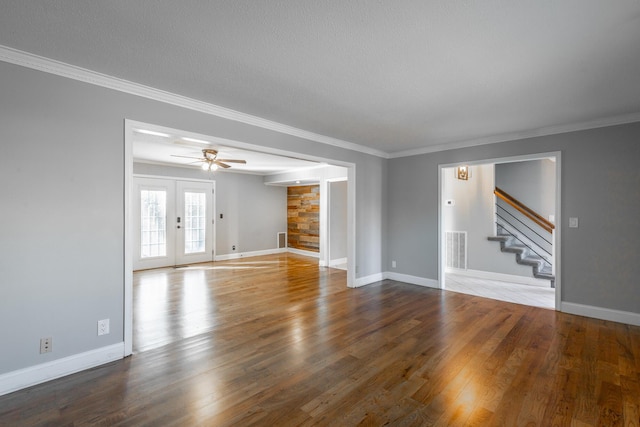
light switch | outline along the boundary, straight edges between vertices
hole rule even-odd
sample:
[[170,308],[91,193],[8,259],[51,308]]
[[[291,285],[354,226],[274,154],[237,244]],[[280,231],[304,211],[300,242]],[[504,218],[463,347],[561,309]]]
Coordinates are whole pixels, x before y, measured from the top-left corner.
[[569,220],[569,227],[572,228],[578,228],[578,223],[579,225],[578,218],[576,217],[570,217]]

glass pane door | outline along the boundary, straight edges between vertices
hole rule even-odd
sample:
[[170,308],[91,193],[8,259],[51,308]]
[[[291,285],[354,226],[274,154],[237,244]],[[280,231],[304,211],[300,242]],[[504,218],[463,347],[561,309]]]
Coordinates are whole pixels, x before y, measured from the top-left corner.
[[206,182],[177,181],[177,209],[179,220],[179,226],[177,230],[177,241],[176,264],[181,265],[209,261],[213,261],[213,183]]
[[154,268],[175,265],[175,228],[173,224],[175,217],[175,184],[174,180],[135,177],[134,182],[133,203],[135,224],[136,248],[133,261],[134,270]]
[[163,190],[150,190],[144,189],[140,191],[141,215],[141,233],[140,258],[146,258],[162,256],[166,256],[167,250],[167,206],[166,204],[167,192]]
[[184,193],[185,203],[185,226],[184,230],[185,234],[185,239],[184,254],[204,253],[206,249],[206,231],[207,198],[205,193],[201,192],[190,192],[188,191]]

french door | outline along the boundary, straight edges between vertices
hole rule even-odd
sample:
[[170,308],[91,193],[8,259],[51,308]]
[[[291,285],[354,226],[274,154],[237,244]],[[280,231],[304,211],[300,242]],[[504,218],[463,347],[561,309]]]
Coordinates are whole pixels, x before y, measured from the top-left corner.
[[134,210],[136,243],[133,264],[134,270],[146,269],[211,261],[213,260],[214,238],[213,216],[214,209],[213,182],[185,181],[167,179],[134,177]]

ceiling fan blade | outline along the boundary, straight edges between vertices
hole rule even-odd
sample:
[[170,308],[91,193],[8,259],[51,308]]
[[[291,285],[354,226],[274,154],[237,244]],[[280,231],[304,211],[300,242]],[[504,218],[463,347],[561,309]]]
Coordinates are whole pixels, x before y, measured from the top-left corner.
[[222,162],[233,163],[246,164],[246,162],[245,160],[229,159],[217,159],[217,160]]
[[221,162],[220,160],[213,160],[213,163],[221,167],[227,169],[225,168],[230,168],[231,166]]

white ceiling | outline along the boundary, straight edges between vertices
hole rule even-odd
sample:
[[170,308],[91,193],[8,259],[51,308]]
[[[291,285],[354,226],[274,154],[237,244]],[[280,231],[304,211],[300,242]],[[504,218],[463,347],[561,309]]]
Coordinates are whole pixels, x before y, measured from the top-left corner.
[[3,0],[0,10],[0,45],[10,47],[267,119],[304,130],[391,153],[459,146],[557,130],[592,127],[601,124],[640,120],[640,0],[577,0],[467,1],[433,0],[355,1],[333,0],[258,1],[252,0],[216,1],[176,0],[46,1]]

